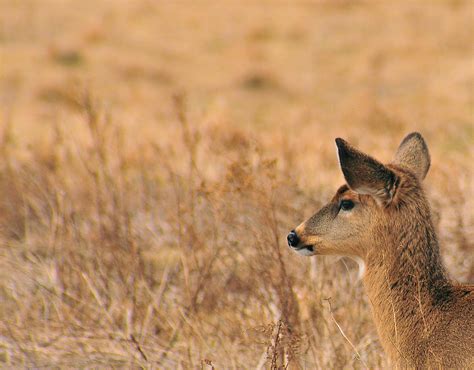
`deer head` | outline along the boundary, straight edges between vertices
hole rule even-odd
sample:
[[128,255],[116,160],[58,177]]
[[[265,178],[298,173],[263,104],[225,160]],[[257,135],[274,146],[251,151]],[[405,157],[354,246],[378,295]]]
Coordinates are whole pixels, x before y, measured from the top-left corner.
[[[385,165],[351,146],[343,139],[337,138],[336,143],[340,167],[347,183],[340,187],[330,202],[289,234],[287,238],[290,248],[303,256],[320,255],[337,255],[350,256],[364,259],[374,244],[380,226],[389,227],[391,222],[397,222],[397,229],[403,228],[403,222],[410,222],[414,208],[402,206],[413,199],[417,202],[425,203],[420,183],[425,177],[430,165],[430,158],[427,146],[421,135],[417,132],[409,134],[401,143],[391,164]],[[420,208],[427,208],[426,203]]]

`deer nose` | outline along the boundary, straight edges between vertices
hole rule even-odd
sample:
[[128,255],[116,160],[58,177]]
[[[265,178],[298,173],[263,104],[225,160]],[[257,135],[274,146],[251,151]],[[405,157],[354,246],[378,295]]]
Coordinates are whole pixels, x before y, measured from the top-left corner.
[[295,231],[293,230],[288,234],[287,238],[288,244],[291,247],[295,247],[298,245],[299,241],[299,239]]

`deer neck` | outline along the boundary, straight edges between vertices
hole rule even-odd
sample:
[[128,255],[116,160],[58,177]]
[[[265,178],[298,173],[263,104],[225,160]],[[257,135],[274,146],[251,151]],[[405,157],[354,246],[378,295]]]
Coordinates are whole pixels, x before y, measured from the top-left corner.
[[372,308],[375,323],[383,346],[392,358],[414,358],[418,356],[417,351],[423,351],[422,347],[429,335],[440,319],[440,313],[443,306],[447,305],[452,298],[452,286],[447,277],[440,258],[438,242],[432,225],[429,219],[398,228],[395,224],[388,226],[377,235],[386,235],[383,239],[378,241],[366,258],[366,272],[364,276],[364,283]]

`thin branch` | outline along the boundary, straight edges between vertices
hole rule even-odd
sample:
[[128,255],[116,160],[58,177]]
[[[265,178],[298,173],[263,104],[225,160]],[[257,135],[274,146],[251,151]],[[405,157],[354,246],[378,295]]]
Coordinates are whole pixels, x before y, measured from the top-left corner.
[[337,327],[344,338],[349,344],[351,346],[360,362],[363,364],[366,369],[368,369],[368,368],[367,364],[363,361],[361,356],[354,344],[352,343],[343,330],[335,318],[333,314],[333,312],[330,300],[331,300],[331,297],[325,299],[328,303],[329,307],[329,311],[331,318]]

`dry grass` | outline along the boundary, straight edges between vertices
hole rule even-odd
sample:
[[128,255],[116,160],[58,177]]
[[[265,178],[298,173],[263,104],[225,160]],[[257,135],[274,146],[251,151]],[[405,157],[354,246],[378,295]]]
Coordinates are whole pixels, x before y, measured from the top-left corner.
[[472,173],[474,134],[473,2],[467,1],[253,1],[197,2],[0,0],[0,241],[0,365],[21,366],[188,368],[381,368],[389,365],[380,348],[354,262],[345,259],[301,258],[285,247],[285,234],[324,203],[343,180],[337,166],[333,138],[340,135],[387,162],[404,134],[419,129],[430,144],[433,165],[426,182],[439,227],[445,261],[453,277],[461,281],[474,280]]

